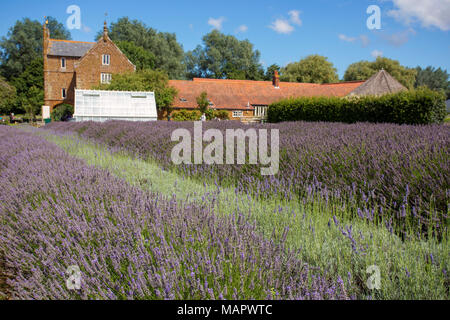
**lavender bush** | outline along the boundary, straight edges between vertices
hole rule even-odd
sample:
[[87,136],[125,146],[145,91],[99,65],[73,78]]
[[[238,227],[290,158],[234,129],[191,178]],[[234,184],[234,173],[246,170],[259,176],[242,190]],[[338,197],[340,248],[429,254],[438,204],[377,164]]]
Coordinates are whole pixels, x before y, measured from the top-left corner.
[[[82,161],[69,156],[56,146],[39,137],[8,127],[1,127],[0,132],[0,246],[1,274],[8,270],[8,295],[15,299],[251,299],[348,299],[344,280],[333,278],[299,260],[297,252],[287,250],[283,244],[288,233],[266,240],[256,230],[255,223],[238,212],[222,217],[216,216],[210,205],[187,200],[183,201],[145,192],[113,176],[109,172],[88,166]],[[73,291],[66,288],[66,268],[71,265],[79,266],[82,274],[81,289]]]
[[[259,167],[254,165],[189,165],[173,166],[169,155],[173,145],[169,137],[176,128],[183,127],[192,131],[193,123],[174,123],[167,122],[145,123],[109,122],[101,124],[89,123],[53,123],[45,128],[60,133],[76,132],[84,138],[107,145],[112,150],[121,150],[145,159],[150,158],[166,169],[172,168],[186,175],[224,185],[233,185],[240,191],[260,197],[276,196],[285,199],[302,199],[313,194],[341,201],[347,207],[346,214],[350,217],[360,217],[391,225],[400,235],[413,228],[428,236],[442,235],[447,224],[450,171],[448,157],[450,142],[450,128],[446,126],[403,126],[388,124],[368,124],[310,123],[300,122],[271,125],[254,125],[255,128],[280,129],[280,173],[275,176],[261,176]],[[227,128],[249,128],[239,123],[229,122],[212,122],[204,124],[204,129],[217,128],[223,131]]]

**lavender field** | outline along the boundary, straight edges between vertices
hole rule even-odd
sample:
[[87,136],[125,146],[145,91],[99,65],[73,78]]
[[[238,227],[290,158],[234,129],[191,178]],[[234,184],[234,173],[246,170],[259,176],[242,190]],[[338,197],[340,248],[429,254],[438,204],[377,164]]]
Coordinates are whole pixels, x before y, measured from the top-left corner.
[[[274,176],[262,176],[257,165],[173,165],[169,157],[173,144],[169,138],[174,129],[182,126],[192,131],[192,123],[157,122],[153,123],[108,122],[102,124],[88,123],[54,123],[38,130],[0,127],[0,240],[0,297],[14,299],[387,299],[449,299],[450,246],[448,242],[449,166],[450,128],[446,126],[403,126],[380,124],[285,123],[274,125],[256,125],[255,128],[276,128],[280,130],[280,172]],[[80,266],[82,278],[81,290],[68,290],[66,268],[72,265]],[[381,286],[377,290],[367,286],[369,265],[381,269]],[[229,122],[203,124],[205,128],[249,128]]]
[[[446,126],[402,126],[387,124],[358,124],[354,125],[322,123],[284,123],[280,125],[252,126],[256,128],[280,129],[280,173],[274,176],[262,176],[257,165],[173,165],[170,158],[172,149],[175,144],[170,138],[172,131],[181,126],[192,131],[193,123],[142,123],[110,122],[106,124],[83,123],[63,124],[52,124],[46,128],[59,133],[78,133],[80,137],[106,145],[112,151],[125,151],[134,156],[155,161],[164,169],[173,169],[183,175],[221,185],[231,185],[239,192],[265,198],[270,197],[301,200],[310,195],[314,194],[348,204],[349,208],[345,213],[350,217],[384,221],[403,234],[410,228],[416,228],[419,233],[443,234],[447,222],[450,178],[450,164],[448,157],[450,146],[450,128]],[[248,129],[245,125],[231,123],[206,123],[204,130],[211,128],[239,128]]]

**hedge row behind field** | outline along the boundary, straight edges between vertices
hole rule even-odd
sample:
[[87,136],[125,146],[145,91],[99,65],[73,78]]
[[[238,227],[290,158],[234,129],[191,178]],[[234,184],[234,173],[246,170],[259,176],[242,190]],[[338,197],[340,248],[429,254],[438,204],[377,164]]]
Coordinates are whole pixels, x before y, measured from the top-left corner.
[[389,94],[377,97],[373,96],[340,98],[336,97],[312,97],[294,98],[282,100],[271,105],[268,110],[268,121],[274,123],[288,121],[322,121],[352,123],[359,122],[391,123],[404,124],[422,124],[441,123],[444,119],[446,115],[445,94],[424,88],[420,88],[415,90],[407,91],[394,94]]

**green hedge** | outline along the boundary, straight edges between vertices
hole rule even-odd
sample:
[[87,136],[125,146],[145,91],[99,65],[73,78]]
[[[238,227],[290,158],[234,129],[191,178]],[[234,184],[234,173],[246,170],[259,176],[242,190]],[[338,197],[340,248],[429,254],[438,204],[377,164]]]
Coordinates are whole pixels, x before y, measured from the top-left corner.
[[269,106],[268,113],[268,121],[273,123],[287,121],[322,121],[352,123],[357,122],[382,122],[404,124],[419,124],[442,123],[446,115],[445,94],[425,88],[419,88],[419,89],[402,92],[395,94],[389,94],[378,97],[371,96],[338,98],[336,97],[309,97],[282,100]]
[[172,120],[175,121],[199,121],[201,117],[201,115],[200,111],[196,110],[189,110],[191,111],[185,110],[184,109],[182,110],[172,112],[171,117]]

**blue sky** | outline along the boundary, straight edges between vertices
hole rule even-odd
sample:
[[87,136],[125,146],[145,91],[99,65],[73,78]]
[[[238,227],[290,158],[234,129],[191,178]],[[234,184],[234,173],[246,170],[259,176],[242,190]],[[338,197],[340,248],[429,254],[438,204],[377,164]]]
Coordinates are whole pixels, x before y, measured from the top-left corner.
[[[2,3],[2,10],[0,24],[0,36],[5,36],[16,20],[26,17],[42,21],[44,16],[52,16],[65,23],[70,14],[65,12],[70,5],[80,6],[82,28],[78,30],[71,30],[73,40],[93,41],[96,33],[101,29],[107,12],[107,22],[113,22],[124,16],[139,20],[160,31],[176,33],[178,40],[185,50],[191,50],[201,43],[201,37],[216,27],[226,34],[231,34],[240,39],[249,39],[261,53],[261,61],[265,67],[275,62],[282,66],[290,62],[297,61],[310,54],[326,55],[335,66],[341,78],[349,64],[362,60],[373,60],[376,55],[381,55],[398,60],[404,65],[412,67],[419,65],[423,67],[430,65],[450,70],[450,0],[299,0],[259,1],[239,0],[216,1],[134,0],[122,1],[86,0],[42,0],[38,1],[16,0]],[[368,30],[366,22],[370,15],[365,12],[370,5],[378,5],[381,10],[381,30]]]

